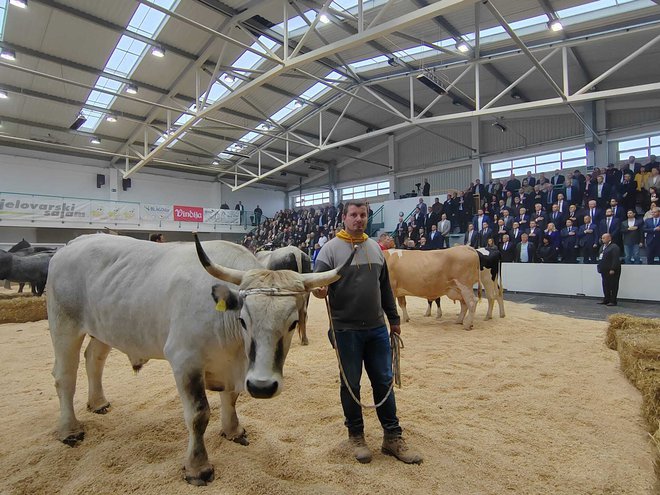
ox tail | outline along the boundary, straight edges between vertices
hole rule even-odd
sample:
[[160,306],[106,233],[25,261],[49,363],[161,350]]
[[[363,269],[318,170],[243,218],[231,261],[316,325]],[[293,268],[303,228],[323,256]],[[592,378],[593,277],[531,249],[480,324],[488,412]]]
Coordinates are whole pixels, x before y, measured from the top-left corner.
[[478,294],[478,302],[481,302],[482,297],[482,293],[481,272],[481,264],[478,256],[477,261],[477,274]]
[[501,259],[498,261],[499,265],[498,275],[499,291],[499,296],[502,297],[503,295],[503,291],[502,272],[502,263]]
[[299,248],[297,253],[296,251],[295,258],[298,269],[298,273],[303,273],[302,259],[302,255],[303,253]]

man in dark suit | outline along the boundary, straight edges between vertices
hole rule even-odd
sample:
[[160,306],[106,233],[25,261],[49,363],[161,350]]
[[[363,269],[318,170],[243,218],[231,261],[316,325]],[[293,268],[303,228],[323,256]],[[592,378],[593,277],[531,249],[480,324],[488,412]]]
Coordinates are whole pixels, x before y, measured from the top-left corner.
[[526,208],[521,208],[517,217],[515,218],[514,223],[516,222],[518,223],[520,228],[524,230],[528,227],[531,218]]
[[511,216],[509,210],[505,208],[502,212],[501,220],[502,219],[504,223],[504,227],[508,230],[512,228],[514,220],[513,216]]
[[534,187],[536,183],[536,178],[532,175],[531,171],[528,171],[525,178],[527,179],[527,182],[530,187]]
[[642,237],[643,223],[642,219],[635,218],[635,211],[630,209],[627,213],[627,217],[621,224],[621,232],[623,240],[624,252],[624,259],[626,264],[641,264],[640,253],[640,248],[642,245]]
[[577,233],[577,228],[573,226],[573,222],[570,220],[566,220],[566,227],[561,230],[561,248],[562,262],[567,263],[576,263],[577,261],[578,248]]
[[[534,220],[531,220],[527,231],[529,242],[530,242],[537,246],[541,244],[541,240],[543,236],[543,230],[538,226]],[[521,239],[522,242],[522,236]]]
[[554,190],[558,192],[562,192],[564,189],[565,180],[565,176],[561,174],[559,169],[556,169],[552,178],[551,179],[551,183],[553,187]]
[[517,263],[533,263],[535,259],[535,247],[533,243],[529,242],[528,234],[524,233],[520,243],[516,245],[515,250],[515,256],[514,261]]
[[632,178],[632,174],[625,174],[623,180],[619,185],[618,190],[618,196],[620,199],[621,206],[626,210],[633,209],[635,208],[636,198],[637,193],[635,181]]
[[626,213],[626,209],[619,205],[617,199],[613,197],[610,201],[610,208],[612,211],[613,217],[618,219],[622,221],[627,218]]
[[403,215],[400,215],[399,218],[396,228],[397,232],[399,229],[403,229],[405,233],[406,230],[407,232],[408,225],[404,220],[404,219]]
[[514,222],[510,231],[509,236],[510,241],[515,245],[519,243],[521,240],[522,233],[525,231],[521,228],[519,223],[518,222]]
[[474,226],[471,222],[467,227],[467,230],[464,236],[464,245],[468,245],[476,249],[478,242],[478,237],[477,233],[474,228]]
[[586,215],[584,218],[584,224],[579,228],[577,236],[578,236],[578,244],[583,261],[586,264],[590,264],[595,262],[596,258],[598,239],[597,225],[592,220],[590,216]]
[[430,195],[430,185],[428,181],[425,177],[422,191],[422,195],[425,196],[425,197]]
[[656,207],[652,212],[652,217],[645,220],[643,229],[645,233],[646,239],[647,260],[647,264],[656,264],[655,259],[658,256],[660,264],[660,207]]
[[610,234],[606,233],[601,235],[602,245],[598,259],[597,271],[601,274],[604,299],[597,304],[604,304],[608,306],[616,306],[621,269],[620,257],[621,253],[619,247],[613,242]]
[[472,219],[472,224],[473,224],[476,231],[479,232],[483,229],[482,225],[484,223],[489,223],[491,218],[487,215],[485,215],[482,209],[479,209]]
[[604,218],[604,211],[597,206],[597,202],[594,200],[590,200],[587,207],[583,209],[578,214],[583,218],[588,215],[590,217],[591,221],[597,224]]
[[605,213],[605,218],[599,222],[599,235],[606,234],[604,233],[610,234],[614,243],[620,244],[620,220],[614,217],[613,216],[612,211],[609,207]]
[[533,221],[542,229],[545,227],[547,218],[545,217],[547,216],[545,210],[542,209],[541,204],[537,203],[534,211],[531,215],[531,220]]
[[589,199],[595,200],[598,206],[602,208],[606,208],[612,196],[612,190],[611,185],[605,182],[603,175],[599,175],[596,184],[591,184],[589,188]]
[[431,230],[428,236],[427,243],[429,247],[428,249],[441,249],[444,243],[443,236],[437,231],[437,227],[434,223],[431,227]]
[[509,235],[504,233],[503,237],[503,241],[499,247],[501,255],[501,262],[513,262],[515,258],[515,247],[514,243],[509,240]]
[[561,230],[564,226],[564,215],[560,212],[557,204],[552,204],[552,211],[549,216],[548,223],[552,222],[557,230]]
[[494,231],[489,226],[488,222],[482,222],[482,228],[478,234],[478,247],[486,247],[488,244],[488,238],[494,238]]
[[517,194],[521,186],[521,182],[517,179],[513,173],[510,176],[510,177],[505,186],[505,191],[510,191],[512,194],[512,196],[518,195]]

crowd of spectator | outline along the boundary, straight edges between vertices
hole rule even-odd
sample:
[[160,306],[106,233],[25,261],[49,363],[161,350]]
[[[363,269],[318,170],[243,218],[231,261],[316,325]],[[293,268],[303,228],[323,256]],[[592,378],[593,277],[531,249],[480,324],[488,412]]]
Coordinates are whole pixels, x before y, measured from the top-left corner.
[[[449,247],[449,234],[463,233],[463,244],[500,251],[505,262],[576,263],[596,263],[602,233],[609,233],[625,255],[625,263],[641,263],[640,249],[645,247],[648,264],[660,263],[660,192],[660,165],[652,155],[644,166],[632,156],[618,167],[611,163],[605,168],[597,167],[586,176],[577,169],[571,172],[557,170],[548,178],[543,172],[537,177],[529,172],[523,177],[510,176],[507,180],[494,179],[483,185],[478,178],[464,190],[450,192],[443,203],[437,196],[429,206],[421,196],[414,211],[407,216],[401,211],[391,239],[378,239],[384,249],[392,245],[402,249],[441,249]],[[263,220],[244,240],[244,245],[253,250],[277,248],[286,245],[296,245],[314,258],[322,246],[341,228],[341,213],[343,205],[280,211],[272,218]],[[423,191],[427,197],[431,186],[425,178]]]
[[448,246],[448,234],[453,233],[464,233],[463,242],[476,248],[482,247],[500,251],[504,262],[576,263],[580,259],[585,263],[595,263],[602,234],[609,233],[625,255],[625,263],[641,263],[640,248],[646,247],[647,262],[653,265],[660,256],[660,239],[658,191],[660,184],[660,166],[653,155],[644,166],[632,156],[618,168],[611,164],[602,169],[597,167],[586,176],[577,169],[564,175],[566,171],[556,170],[549,178],[542,172],[537,178],[529,172],[523,177],[510,176],[508,180],[494,179],[483,185],[478,178],[464,190],[449,193],[443,203],[437,197],[429,207],[422,196],[413,213],[407,218],[400,214],[394,236],[395,247],[405,249],[440,249]]

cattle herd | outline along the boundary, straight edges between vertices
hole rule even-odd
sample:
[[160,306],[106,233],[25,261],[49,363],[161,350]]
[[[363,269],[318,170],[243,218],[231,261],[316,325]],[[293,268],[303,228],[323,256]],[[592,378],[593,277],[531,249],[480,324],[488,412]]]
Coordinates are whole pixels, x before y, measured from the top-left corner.
[[[102,374],[108,352],[114,347],[126,354],[136,372],[150,359],[165,359],[171,364],[190,437],[184,466],[186,482],[203,486],[214,479],[214,470],[208,459],[203,437],[211,414],[205,390],[220,392],[222,407],[221,417],[223,436],[233,441],[247,445],[247,436],[238,419],[235,404],[242,390],[257,398],[274,398],[283,388],[283,365],[297,326],[302,344],[307,344],[306,325],[310,290],[337,281],[353,256],[341,268],[323,273],[312,273],[310,257],[296,248],[288,247],[255,255],[240,245],[221,241],[186,243],[153,243],[122,236],[95,234],[78,237],[59,250],[32,247],[24,240],[6,252],[0,250],[0,280],[31,284],[33,293],[39,297],[46,289],[49,326],[55,357],[53,373],[60,404],[59,439],[72,447],[84,439],[84,428],[75,415],[73,404],[80,350],[86,335],[90,338],[84,353],[89,384],[87,409],[102,415],[111,409],[102,387]],[[393,291],[401,307],[404,321],[409,321],[405,296],[425,297],[429,305],[426,316],[430,316],[432,301],[436,301],[441,316],[440,297],[444,295],[462,304],[458,322],[471,329],[477,301],[472,287],[484,287],[489,304],[487,318],[491,317],[495,299],[499,304],[501,318],[504,314],[501,283],[498,279],[499,257],[464,246],[437,251],[406,251],[391,249],[384,251]]]

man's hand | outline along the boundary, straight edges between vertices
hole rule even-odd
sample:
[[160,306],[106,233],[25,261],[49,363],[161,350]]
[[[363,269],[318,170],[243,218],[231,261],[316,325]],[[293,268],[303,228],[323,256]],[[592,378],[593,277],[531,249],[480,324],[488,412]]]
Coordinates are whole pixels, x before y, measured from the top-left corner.
[[615,271],[614,270],[610,270],[609,273],[610,275],[614,275],[615,273]]
[[312,294],[316,297],[322,299],[324,299],[327,295],[328,290],[327,286],[323,286],[312,290]]
[[401,334],[401,328],[399,324],[391,324],[390,327],[390,332],[399,335]]

